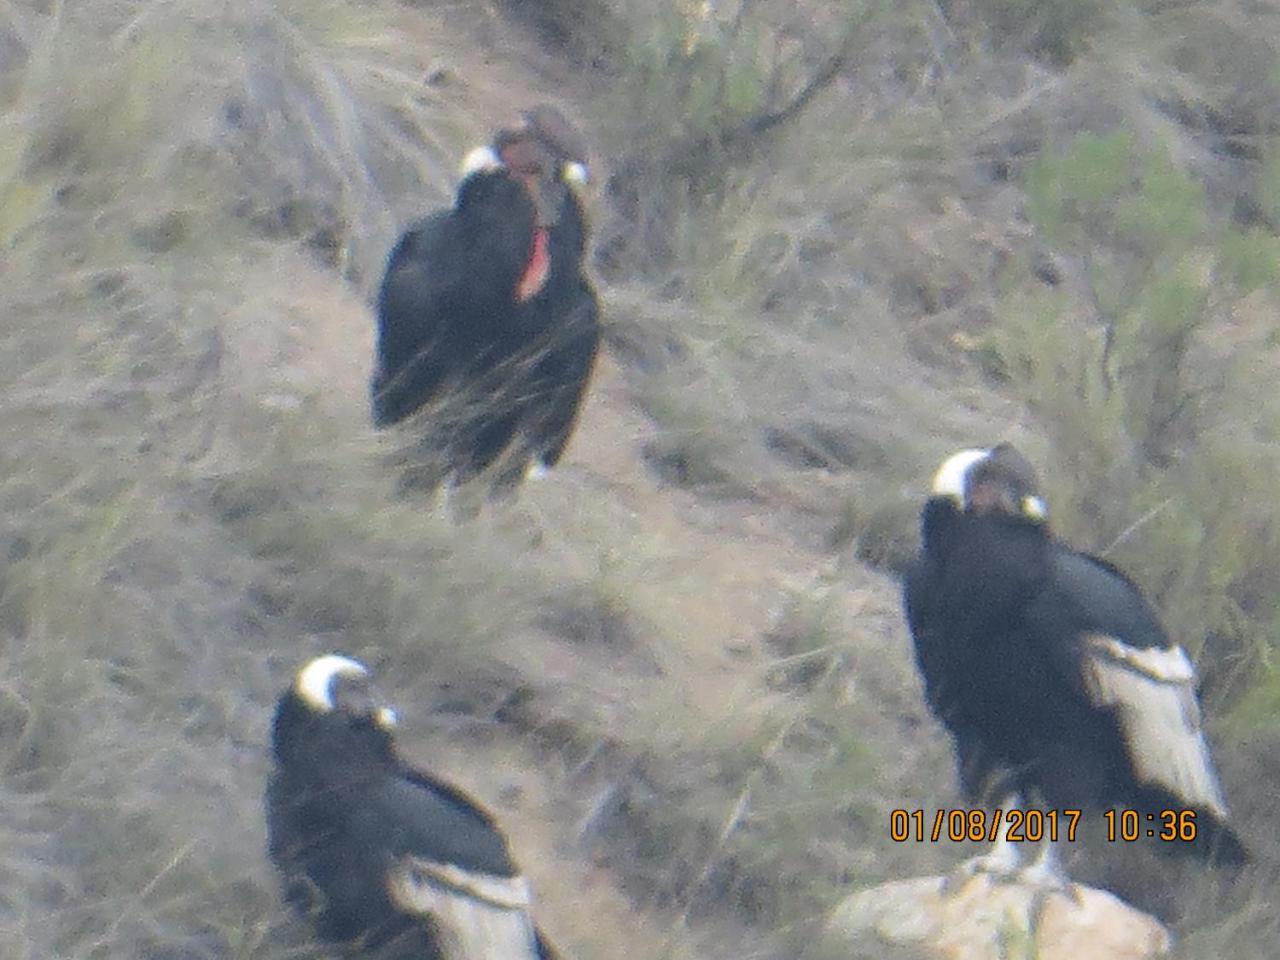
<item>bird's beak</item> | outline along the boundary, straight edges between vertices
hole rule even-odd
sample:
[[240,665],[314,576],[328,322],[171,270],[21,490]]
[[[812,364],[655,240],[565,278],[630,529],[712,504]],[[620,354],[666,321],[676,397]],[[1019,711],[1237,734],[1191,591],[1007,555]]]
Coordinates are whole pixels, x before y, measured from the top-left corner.
[[386,701],[376,686],[365,677],[357,677],[348,680],[344,678],[334,685],[334,698],[336,706],[343,711],[353,716],[370,718],[378,726],[386,730],[396,725],[397,719],[396,711],[386,705]]
[[537,223],[539,227],[552,228],[558,223],[561,207],[566,197],[569,188],[562,179],[545,177],[528,177],[526,184],[535,206]]

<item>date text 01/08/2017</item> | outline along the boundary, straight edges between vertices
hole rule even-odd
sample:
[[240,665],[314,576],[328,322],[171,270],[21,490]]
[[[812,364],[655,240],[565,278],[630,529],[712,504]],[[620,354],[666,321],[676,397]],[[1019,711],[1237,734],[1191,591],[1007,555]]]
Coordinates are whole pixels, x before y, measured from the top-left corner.
[[[899,809],[890,812],[890,839],[895,842],[952,841],[994,842],[1002,836],[1009,842],[1075,841],[1082,810],[1069,808],[1045,810],[1027,809],[939,809],[929,818],[923,810]],[[1193,842],[1197,831],[1195,810],[1167,809],[1148,813],[1124,809],[1104,811],[1103,815],[1107,841],[1133,842],[1143,837],[1169,842]]]

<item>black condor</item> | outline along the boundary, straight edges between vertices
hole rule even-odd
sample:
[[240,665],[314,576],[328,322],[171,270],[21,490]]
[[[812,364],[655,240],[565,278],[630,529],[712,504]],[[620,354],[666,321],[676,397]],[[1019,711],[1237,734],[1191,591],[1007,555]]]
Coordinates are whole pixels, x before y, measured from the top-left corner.
[[531,919],[529,887],[511,857],[505,838],[488,813],[461,791],[406,765],[398,756],[392,735],[397,715],[377,694],[367,669],[357,661],[331,653],[308,662],[278,701],[272,735],[274,767],[266,792],[268,853],[283,877],[286,899],[313,922],[321,938],[391,960],[554,960],[555,955]]
[[379,427],[398,423],[427,408],[422,426],[450,477],[465,481],[509,454],[512,465],[503,474],[542,473],[559,462],[573,430],[599,347],[598,299],[584,267],[588,231],[583,205],[574,188],[587,178],[586,149],[580,133],[556,108],[544,105],[525,113],[520,127],[498,131],[490,145],[477,148],[466,157],[454,207],[436,212],[411,225],[392,249],[377,301],[377,354],[371,388],[374,423]]
[[[1012,445],[958,452],[941,464],[922,512],[922,550],[905,577],[905,609],[930,709],[950,731],[958,758],[962,786],[971,800],[1007,807],[1024,802],[1053,809],[1085,809],[1095,819],[1109,809],[1137,811],[1144,832],[1166,811],[1194,811],[1198,840],[1159,846],[1228,865],[1246,861],[1246,849],[1227,822],[1228,811],[1200,723],[1194,667],[1183,650],[1171,641],[1139,588],[1113,564],[1074,549],[1052,535],[1033,466]],[[1018,865],[1013,844],[1003,843],[974,865],[1005,873]],[[1053,875],[1051,845],[1036,866]]]

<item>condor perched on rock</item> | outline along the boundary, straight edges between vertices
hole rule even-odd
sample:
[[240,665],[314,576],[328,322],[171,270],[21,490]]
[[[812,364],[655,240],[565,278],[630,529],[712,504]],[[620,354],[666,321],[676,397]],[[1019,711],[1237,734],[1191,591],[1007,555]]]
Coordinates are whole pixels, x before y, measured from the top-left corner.
[[[1100,809],[1128,809],[1140,812],[1142,832],[1163,827],[1160,810],[1195,810],[1198,839],[1193,843],[1162,843],[1161,850],[1181,850],[1222,863],[1239,864],[1248,859],[1243,845],[1227,823],[1227,809],[1200,724],[1193,665],[1182,649],[1171,642],[1139,589],[1114,565],[1074,550],[1051,535],[1033,467],[1015,448],[1005,444],[989,450],[964,450],[949,458],[938,471],[922,516],[922,550],[905,580],[905,608],[930,708],[950,730],[957,751],[963,787],[971,798],[991,803],[1017,797],[1047,809],[1084,808],[1097,820]],[[1001,844],[985,866],[997,869],[1016,866],[1012,845]]]
[[574,185],[586,180],[585,147],[580,134],[554,106],[530,110],[519,129],[499,131],[492,144],[469,153],[453,208],[437,212],[411,226],[392,250],[378,300],[377,363],[371,387],[375,425],[384,426],[402,421],[432,401],[450,398],[457,403],[433,405],[429,429],[450,473],[462,481],[487,468],[512,446],[517,470],[542,471],[557,464],[570,437],[599,346],[598,299],[583,267],[588,227]]
[[363,664],[345,657],[327,654],[306,664],[278,703],[273,730],[274,771],[266,795],[269,854],[284,877],[287,900],[313,921],[322,937],[397,960],[551,960],[555,956],[529,916],[529,888],[513,862],[504,837],[488,814],[460,791],[402,763],[391,738],[397,715],[379,699]]

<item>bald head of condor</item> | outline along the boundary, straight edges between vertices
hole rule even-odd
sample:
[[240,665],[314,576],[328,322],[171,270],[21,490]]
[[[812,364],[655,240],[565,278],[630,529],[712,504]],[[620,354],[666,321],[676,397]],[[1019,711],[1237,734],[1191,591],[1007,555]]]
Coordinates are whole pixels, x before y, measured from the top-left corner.
[[364,665],[346,657],[328,654],[306,663],[277,705],[272,737],[274,765],[266,796],[269,854],[283,876],[287,901],[312,920],[321,937],[389,958],[459,960],[547,960],[555,956],[531,919],[529,888],[511,858],[505,838],[489,815],[462,792],[408,766],[397,755],[393,737],[397,716],[377,692]]
[[464,480],[486,469],[504,454],[513,455],[515,466],[540,473],[558,463],[573,430],[599,345],[598,301],[583,265],[588,236],[585,214],[576,187],[587,179],[586,146],[578,130],[553,106],[540,106],[524,114],[519,126],[498,131],[491,143],[468,154],[454,205],[412,224],[392,250],[377,301],[377,355],[371,388],[374,420],[379,427],[401,422],[423,408],[431,409],[422,424],[451,476]]
[[1051,534],[1035,471],[1023,455],[1008,445],[960,451],[941,464],[922,514],[922,549],[905,580],[905,609],[930,708],[951,732],[958,755],[962,784],[971,799],[990,801],[1016,794],[1052,808],[1163,810],[1195,810],[1197,841],[1159,846],[1234,865],[1247,859],[1245,848],[1227,823],[1228,811],[1200,723],[1194,667],[1184,651],[1171,641],[1139,588],[1112,564],[1069,547]]

